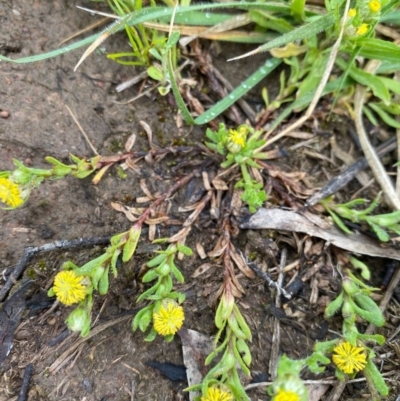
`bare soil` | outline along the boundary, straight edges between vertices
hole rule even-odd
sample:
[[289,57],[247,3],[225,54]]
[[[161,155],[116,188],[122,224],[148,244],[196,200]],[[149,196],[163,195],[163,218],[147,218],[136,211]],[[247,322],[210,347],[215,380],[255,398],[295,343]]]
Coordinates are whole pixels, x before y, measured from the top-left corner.
[[[95,52],[76,72],[72,71],[83,51],[77,50],[56,58],[32,64],[0,63],[0,109],[8,113],[8,118],[0,118],[0,171],[13,169],[13,157],[30,166],[48,168],[44,158],[50,155],[66,163],[70,153],[82,157],[95,156],[65,107],[70,107],[100,155],[111,155],[123,151],[124,143],[132,133],[138,134],[134,150],[147,150],[150,144],[139,122],[144,120],[153,130],[155,144],[160,147],[176,144],[195,145],[202,141],[205,127],[176,127],[176,111],[171,98],[152,95],[125,105],[115,103],[127,100],[137,94],[139,85],[117,94],[115,86],[141,71],[120,65]],[[135,301],[142,288],[137,276],[141,266],[152,256],[144,250],[148,242],[144,235],[139,246],[141,251],[132,262],[121,268],[107,297],[97,299],[94,310],[98,319],[96,326],[121,319],[71,350],[80,338],[73,334],[53,345],[52,341],[64,331],[68,308],[58,306],[53,311],[26,312],[15,334],[13,349],[1,372],[0,401],[16,399],[26,365],[32,363],[35,371],[30,384],[29,400],[158,400],[163,401],[188,399],[183,390],[187,383],[170,381],[146,365],[147,360],[183,364],[180,339],[177,335],[172,343],[165,343],[160,337],[151,343],[144,342],[142,332],[132,333],[131,322],[136,306]],[[72,177],[43,184],[33,192],[26,206],[14,211],[0,211],[0,271],[6,274],[17,264],[25,246],[38,246],[58,240],[84,238],[114,234],[129,229],[131,223],[109,206],[112,201],[134,206],[136,198],[144,195],[138,183],[143,178],[151,191],[161,193],[169,188],[185,170],[176,173],[171,167],[188,159],[187,155],[166,156],[160,163],[139,162],[136,170],[129,170],[126,179],[120,178],[116,169],[110,169],[96,187],[89,179],[77,180]],[[306,357],[324,326],[323,307],[338,288],[339,281],[329,266],[324,266],[306,286],[296,301],[285,307],[286,317],[279,316],[274,307],[274,295],[259,278],[251,280],[238,275],[247,294],[238,302],[253,331],[253,377],[268,372],[274,318],[279,317],[282,325],[280,353],[286,353],[293,357]],[[77,9],[75,5],[95,7],[97,3],[86,1],[0,0],[0,52],[14,59],[58,48],[61,41],[92,23],[97,18]],[[187,282],[180,288],[187,294],[185,327],[213,336],[216,332],[213,320],[213,297],[223,280],[216,267],[195,280],[190,277],[203,261],[194,256],[179,263]],[[284,246],[289,250],[287,264],[299,258],[296,247],[303,239],[288,234],[282,236],[266,231],[241,231],[235,239],[236,246],[252,256],[273,274]],[[28,265],[24,277],[34,280],[26,298],[45,294],[61,264],[67,260],[82,264],[102,252],[103,246],[38,255]],[[273,164],[279,169],[309,172],[310,185],[319,186],[341,166],[333,166],[326,160],[294,153],[291,158]],[[194,249],[197,242],[210,252],[219,234],[217,221],[211,222],[208,212],[202,216],[190,235],[188,245]],[[225,67],[226,51],[226,49],[213,60],[234,86],[239,83],[254,69],[254,59]],[[171,201],[171,214],[182,221],[189,215],[178,213],[178,207],[187,205],[194,189],[202,185],[199,178],[189,189],[184,188]],[[368,390],[364,382],[348,385],[342,399],[368,399]],[[302,256],[302,271],[318,259],[308,251],[319,248],[318,241],[308,240],[308,250]],[[111,52],[126,45],[126,38],[120,33],[106,42],[107,51]],[[398,303],[391,306],[387,334],[396,327],[398,319]],[[253,400],[268,400],[264,387],[248,391]],[[159,237],[168,237],[180,227],[159,227]],[[391,367],[400,364],[399,355],[389,347],[380,352],[391,352]],[[310,304],[311,284],[319,286],[319,297]],[[377,284],[382,273],[382,261],[374,261]],[[53,365],[66,350],[68,357],[60,367]],[[321,136],[320,150],[325,151],[328,140]],[[242,53],[243,48],[239,46],[230,51]],[[338,330],[339,325],[331,322],[331,330]],[[341,143],[348,147],[348,139],[340,138]],[[203,156],[194,154],[189,157],[201,160]],[[271,199],[283,205],[285,201]],[[337,128],[329,127],[328,134]]]

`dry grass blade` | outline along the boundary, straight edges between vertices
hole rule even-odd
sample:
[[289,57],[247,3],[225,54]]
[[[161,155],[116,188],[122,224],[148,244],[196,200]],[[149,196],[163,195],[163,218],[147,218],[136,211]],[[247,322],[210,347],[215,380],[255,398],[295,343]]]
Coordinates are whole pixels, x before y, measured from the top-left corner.
[[88,48],[84,53],[74,68],[74,72],[76,71],[81,64],[95,49],[109,37],[109,34],[105,32],[96,39]]
[[[359,85],[357,85],[354,97],[354,103],[355,123],[358,136],[366,159],[372,171],[384,194],[386,202],[395,210],[400,210],[400,199],[394,188],[394,187],[387,173],[375,151],[370,142],[362,121],[363,115],[363,107],[366,94],[366,87]],[[372,60],[366,65],[365,72],[374,73],[380,65],[380,61]]]
[[128,315],[109,321],[92,329],[91,330],[88,336],[84,338],[80,338],[71,346],[56,359],[50,367],[46,371],[53,374],[57,372],[63,365],[66,359],[70,359],[72,354],[84,343],[94,337],[98,334],[106,329],[126,320],[132,317],[134,313]]

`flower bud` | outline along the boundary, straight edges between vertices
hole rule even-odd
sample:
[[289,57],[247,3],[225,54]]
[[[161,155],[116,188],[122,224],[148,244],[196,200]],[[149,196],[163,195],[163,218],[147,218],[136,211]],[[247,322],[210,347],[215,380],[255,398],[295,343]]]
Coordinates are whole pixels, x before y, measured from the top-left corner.
[[88,311],[83,308],[79,307],[71,312],[66,321],[67,326],[69,330],[76,332],[81,332],[82,337],[86,336],[89,332],[90,328],[90,319]]

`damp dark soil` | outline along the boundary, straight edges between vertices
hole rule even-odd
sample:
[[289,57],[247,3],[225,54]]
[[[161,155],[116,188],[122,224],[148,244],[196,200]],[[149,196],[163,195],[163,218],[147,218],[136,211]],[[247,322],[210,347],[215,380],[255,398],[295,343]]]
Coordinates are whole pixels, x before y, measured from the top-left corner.
[[[44,302],[44,309],[27,309],[14,335],[13,347],[1,370],[0,400],[16,400],[26,366],[33,364],[33,374],[29,386],[29,400],[101,401],[112,400],[163,401],[188,399],[185,382],[173,382],[161,376],[159,371],[146,365],[150,361],[183,364],[181,343],[178,335],[170,344],[159,338],[150,343],[144,342],[144,334],[130,330],[136,306],[135,300],[143,288],[138,277],[142,265],[152,257],[145,230],[134,260],[121,267],[108,295],[96,298],[92,319],[96,322],[90,338],[80,342],[78,335],[66,333],[65,321],[69,310],[59,305],[51,309],[46,303],[46,293],[62,263],[69,259],[79,266],[101,253],[104,245],[39,254],[30,261],[21,280],[33,281],[25,296],[35,305]],[[149,140],[140,122],[144,121],[152,129],[154,145],[161,148],[177,144],[195,146],[203,140],[205,127],[177,126],[177,110],[171,97],[162,98],[153,93],[133,103],[121,104],[138,94],[140,83],[119,94],[115,86],[138,74],[141,70],[120,65],[106,58],[102,52],[95,52],[74,73],[74,68],[82,53],[81,49],[45,61],[29,64],[0,63],[0,170],[12,170],[14,157],[29,166],[49,168],[44,159],[48,155],[68,163],[70,153],[82,157],[93,157],[94,153],[69,113],[69,107],[99,154],[106,156],[122,153],[127,139],[133,134],[138,135],[133,150],[149,150]],[[98,185],[93,185],[90,178],[79,180],[72,177],[44,183],[32,193],[24,208],[12,211],[0,210],[0,259],[1,285],[22,256],[25,247],[43,245],[54,241],[105,236],[128,230],[132,223],[110,206],[113,201],[134,207],[136,198],[145,196],[139,184],[143,179],[151,193],[162,193],[193,167],[173,169],[182,163],[206,158],[198,151],[189,155],[176,153],[161,160],[142,160],[122,178],[116,168],[110,168]],[[268,382],[274,319],[279,319],[282,327],[280,352],[296,358],[306,357],[317,339],[323,339],[328,327],[323,317],[324,306],[339,287],[339,280],[330,266],[324,266],[309,280],[296,300],[282,308],[275,308],[275,295],[260,278],[250,279],[236,272],[246,293],[238,302],[253,331],[252,351],[253,355],[252,376]],[[88,1],[0,0],[0,52],[12,58],[21,58],[58,48],[62,40],[93,23],[98,18],[76,8],[76,4],[94,8],[97,3]],[[286,233],[237,230],[234,244],[264,266],[275,280],[282,248],[288,249],[287,265],[299,259],[298,250],[306,244],[300,265],[303,271],[317,260],[317,252],[323,252],[320,242]],[[213,267],[195,279],[190,276],[203,262],[197,255],[178,263],[187,281],[178,288],[187,295],[185,327],[212,337],[216,332],[213,320],[216,294],[222,282],[222,267]],[[309,188],[318,187],[330,177],[332,166],[324,153],[332,127],[327,126],[315,149],[305,154],[293,152],[290,158],[274,161],[276,169],[307,172]],[[187,245],[194,249],[200,243],[207,253],[212,250],[220,234],[217,222],[206,209],[191,231]],[[224,44],[213,60],[235,87],[254,69],[256,59],[228,65],[224,62],[232,53],[243,54],[243,47],[229,47],[229,55]],[[204,184],[198,176],[187,188],[183,188],[169,202],[171,216],[182,223],[189,213],[180,213],[178,208],[196,202],[193,192]],[[354,383],[348,387],[341,399],[369,399],[365,383]],[[104,43],[108,53],[126,46],[126,37],[120,33]],[[177,232],[180,227],[159,225],[156,237],[168,237]],[[265,386],[248,391],[252,400],[267,400]],[[396,303],[391,310],[390,327],[395,327],[398,316]],[[400,363],[398,352],[391,351],[393,366]],[[298,273],[299,266],[287,273],[287,282]],[[271,201],[284,205],[285,201],[273,197]],[[273,93],[276,87],[275,79],[269,84]],[[346,138],[341,138],[343,146],[349,146]],[[338,330],[339,326],[332,323],[330,330]],[[256,92],[251,100],[260,101]]]

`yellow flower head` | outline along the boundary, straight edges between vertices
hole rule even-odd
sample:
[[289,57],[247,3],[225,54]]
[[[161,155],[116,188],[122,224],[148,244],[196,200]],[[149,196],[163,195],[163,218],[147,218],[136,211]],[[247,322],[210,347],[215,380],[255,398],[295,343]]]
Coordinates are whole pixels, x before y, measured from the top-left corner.
[[64,304],[68,306],[81,301],[85,299],[86,293],[86,287],[82,284],[83,278],[82,276],[78,276],[75,272],[71,271],[60,271],[55,277],[53,289],[54,293],[59,301]]
[[172,300],[167,300],[169,301],[164,301],[159,310],[153,314],[154,328],[158,334],[165,336],[171,335],[176,333],[181,327],[183,323],[184,319],[184,311],[182,307]]
[[367,33],[369,29],[369,25],[365,23],[364,23],[359,27],[357,28],[356,33],[359,36],[361,36]]
[[212,386],[207,389],[206,395],[201,397],[201,401],[234,401],[233,395],[232,395],[230,391],[224,389],[216,386]]
[[352,374],[356,372],[360,371],[364,369],[367,363],[367,356],[363,347],[352,346],[349,342],[342,342],[333,349],[332,359],[334,363],[338,368],[338,369],[347,374]]
[[280,388],[275,396],[274,395],[273,401],[299,401],[301,397],[300,396],[300,395],[294,392],[286,390],[281,389]]
[[0,178],[0,200],[7,205],[13,208],[17,208],[23,204],[23,200],[21,195],[21,191],[20,187],[8,178]]
[[245,146],[246,136],[246,127],[241,126],[238,130],[232,130],[232,129],[229,131],[228,142],[232,143],[232,145],[237,145],[239,148],[239,150]]
[[355,8],[351,8],[348,13],[348,17],[351,18],[355,17],[357,13],[357,10]]
[[369,9],[371,13],[376,13],[380,11],[381,9],[381,2],[378,0],[371,0],[368,4]]

